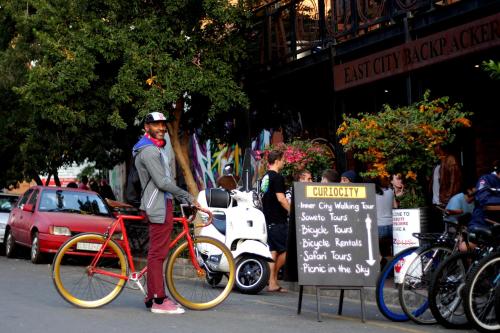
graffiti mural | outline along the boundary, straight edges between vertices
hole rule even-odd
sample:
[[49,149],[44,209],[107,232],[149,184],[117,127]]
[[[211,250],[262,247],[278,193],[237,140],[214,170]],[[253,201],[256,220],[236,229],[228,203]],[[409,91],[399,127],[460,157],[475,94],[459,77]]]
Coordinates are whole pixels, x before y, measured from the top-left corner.
[[[194,176],[200,190],[206,188],[216,187],[216,181],[222,174],[223,167],[233,162],[235,174],[241,177],[243,166],[245,152],[240,148],[238,144],[217,144],[212,140],[208,140],[204,142],[200,142],[195,134],[192,136],[191,153]],[[247,163],[253,178],[252,184],[260,174],[259,162],[255,158],[255,151],[262,150],[270,144],[271,132],[267,130],[263,130],[258,137],[253,140],[251,146],[250,160]]]

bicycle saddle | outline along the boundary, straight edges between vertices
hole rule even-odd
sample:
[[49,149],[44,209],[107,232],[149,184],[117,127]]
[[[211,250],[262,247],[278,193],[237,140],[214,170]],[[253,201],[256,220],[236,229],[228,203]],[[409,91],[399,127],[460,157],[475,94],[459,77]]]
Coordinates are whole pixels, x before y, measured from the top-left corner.
[[493,239],[492,228],[491,228],[487,226],[474,226],[470,228],[469,229],[468,235],[469,241],[470,241],[479,245],[487,245],[492,243]]

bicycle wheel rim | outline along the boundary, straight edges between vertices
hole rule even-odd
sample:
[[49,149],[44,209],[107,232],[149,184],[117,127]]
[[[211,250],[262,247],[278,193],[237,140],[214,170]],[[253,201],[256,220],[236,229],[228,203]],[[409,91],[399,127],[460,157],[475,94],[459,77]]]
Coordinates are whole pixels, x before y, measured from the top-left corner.
[[[230,251],[224,244],[217,240],[207,237],[198,237],[193,239],[197,260],[201,266],[207,265],[201,274],[198,274],[191,262],[191,258],[182,255],[188,247],[187,241],[178,246],[170,256],[167,263],[165,276],[167,287],[172,297],[178,302],[185,307],[194,310],[204,310],[212,308],[218,305],[228,297],[235,283],[235,265],[234,260]],[[217,274],[224,273],[222,280],[215,286],[208,283],[206,277],[210,272]]]
[[452,252],[448,247],[437,246],[423,248],[420,250],[418,256],[409,264],[404,277],[403,282],[400,286],[398,291],[400,303],[403,310],[408,316],[413,321],[420,324],[435,324],[436,320],[429,309],[428,292],[431,276],[436,269],[440,262]]
[[[389,304],[389,295],[395,294],[396,289],[390,280],[393,276],[394,268],[398,263],[402,259],[414,252],[418,248],[414,247],[412,248],[406,249],[400,252],[388,263],[386,265],[380,274],[377,281],[376,292],[376,299],[379,310],[387,319],[397,322],[409,321],[409,317],[404,313],[398,303],[393,301],[394,305]],[[388,291],[387,289],[392,289],[392,291]]]
[[500,324],[497,320],[494,306],[495,298],[495,290],[496,286],[499,282],[500,266],[500,253],[496,253],[481,260],[474,271],[468,278],[467,284],[466,303],[466,309],[469,320],[472,321],[476,328],[483,332],[500,331]]
[[429,303],[431,311],[433,315],[439,323],[447,328],[466,328],[470,326],[465,314],[464,301],[462,298],[462,294],[465,287],[465,282],[467,271],[466,261],[474,255],[471,253],[458,253],[449,257],[438,267],[429,287]]
[[[52,277],[55,287],[58,292],[67,302],[78,307],[85,308],[96,308],[107,304],[113,300],[121,293],[126,282],[125,279],[128,275],[128,265],[122,250],[118,244],[111,240],[108,243],[103,256],[97,261],[95,267],[103,271],[119,275],[125,278],[113,277],[97,273],[89,274],[87,267],[95,256],[96,252],[79,249],[80,244],[103,244],[105,240],[104,236],[99,234],[82,234],[70,239],[61,246],[54,258],[52,266]],[[88,249],[91,245],[86,245]]]

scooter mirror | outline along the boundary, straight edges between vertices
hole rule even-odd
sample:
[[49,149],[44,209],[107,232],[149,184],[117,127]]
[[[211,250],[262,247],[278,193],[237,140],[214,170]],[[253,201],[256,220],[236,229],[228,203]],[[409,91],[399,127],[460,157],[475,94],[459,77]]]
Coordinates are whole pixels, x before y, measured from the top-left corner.
[[233,166],[232,164],[228,164],[224,167],[223,171],[223,175],[228,176],[232,176],[233,174]]

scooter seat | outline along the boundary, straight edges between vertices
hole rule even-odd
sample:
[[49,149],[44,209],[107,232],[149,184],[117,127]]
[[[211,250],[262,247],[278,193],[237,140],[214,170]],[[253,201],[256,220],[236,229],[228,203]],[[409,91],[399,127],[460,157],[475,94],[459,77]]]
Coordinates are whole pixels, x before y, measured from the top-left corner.
[[206,199],[208,207],[215,208],[227,208],[230,206],[231,198],[229,192],[224,189],[216,188],[212,188],[205,191]]
[[226,214],[214,213],[212,223],[217,230],[224,235],[226,234]]

